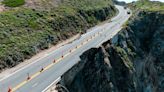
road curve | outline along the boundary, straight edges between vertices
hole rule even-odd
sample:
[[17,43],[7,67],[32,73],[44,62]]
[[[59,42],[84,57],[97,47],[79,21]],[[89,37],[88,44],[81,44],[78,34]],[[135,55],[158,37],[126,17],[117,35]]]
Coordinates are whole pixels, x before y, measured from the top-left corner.
[[[118,33],[121,28],[122,25],[127,21],[130,16],[130,15],[127,14],[127,10],[120,6],[116,6],[119,11],[118,15],[110,20],[113,22],[103,24],[92,28],[87,31],[87,33],[82,35],[80,39],[78,39],[73,42],[69,44],[67,44],[44,56],[38,60],[37,61],[36,63],[31,64],[31,65],[20,70],[8,77],[2,80],[0,80],[0,92],[7,92],[9,87],[12,89],[12,92],[41,92],[48,86],[56,79],[62,75],[78,62],[80,60],[79,56],[85,51],[93,47],[97,47],[101,45],[104,42],[108,40]],[[29,74],[30,79],[28,81],[27,77]],[[45,69],[41,70],[42,66]],[[55,59],[55,63],[53,62]]]

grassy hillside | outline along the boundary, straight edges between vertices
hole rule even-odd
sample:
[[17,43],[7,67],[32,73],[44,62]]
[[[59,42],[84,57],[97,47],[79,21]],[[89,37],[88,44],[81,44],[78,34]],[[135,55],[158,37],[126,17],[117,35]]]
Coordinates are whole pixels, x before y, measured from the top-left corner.
[[140,0],[136,2],[130,5],[133,6],[133,9],[143,10],[150,11],[164,11],[164,3],[159,2],[155,1],[144,0]]
[[[100,22],[110,18],[115,15],[116,11],[111,0],[61,0],[61,3],[56,7],[57,6],[52,7],[51,4],[49,10],[44,9],[46,7],[42,6],[43,9],[40,9],[28,7],[25,5],[15,8],[10,9],[4,12],[0,12],[0,66],[0,70],[10,67],[12,67],[22,62],[26,59],[30,58],[41,50],[47,49],[48,48],[52,45],[56,45],[59,41],[64,40],[78,33],[85,32],[86,29],[90,27],[95,25]],[[55,0],[47,0],[47,3],[52,3],[50,2]],[[40,0],[40,2],[42,1],[44,0]]]

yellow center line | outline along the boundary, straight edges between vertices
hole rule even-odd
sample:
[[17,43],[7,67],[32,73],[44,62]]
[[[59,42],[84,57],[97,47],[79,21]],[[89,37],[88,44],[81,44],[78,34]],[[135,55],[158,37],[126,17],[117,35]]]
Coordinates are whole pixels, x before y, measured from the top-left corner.
[[64,55],[66,56],[64,57],[66,57],[71,54],[69,53],[68,53]]
[[45,70],[47,70],[53,66],[55,64],[52,63],[46,67],[45,66]]
[[26,81],[24,81],[18,85],[14,88],[13,87],[13,92],[20,88],[22,86],[28,82]]
[[32,75],[30,80],[31,80],[38,76],[41,72],[39,72],[35,73],[34,75]]
[[86,44],[90,41],[97,36],[99,35],[96,35],[92,36],[92,38],[90,38],[87,40],[83,42],[83,44],[78,45],[77,48],[74,48],[71,50],[72,51],[66,54],[62,57],[58,58],[55,63],[52,63],[45,67],[44,70],[37,72],[31,76],[29,80],[28,79],[20,83],[15,87],[12,89],[12,92],[16,91],[17,90],[24,85],[30,81],[38,76],[43,72],[49,69],[55,64],[58,62],[59,62],[63,59],[68,56],[79,48]]

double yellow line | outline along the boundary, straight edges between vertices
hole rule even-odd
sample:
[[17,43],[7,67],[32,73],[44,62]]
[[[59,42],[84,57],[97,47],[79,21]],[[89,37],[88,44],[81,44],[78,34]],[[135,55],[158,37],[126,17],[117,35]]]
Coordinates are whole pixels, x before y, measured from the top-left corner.
[[70,55],[70,54],[74,52],[79,48],[86,44],[94,38],[98,36],[99,34],[100,36],[100,32],[97,33],[92,36],[90,36],[92,37],[88,39],[83,42],[79,45],[72,49],[66,54],[54,61],[52,61],[54,62],[50,64],[44,68],[42,68],[42,69],[31,76],[30,76],[29,80],[28,78],[22,82],[17,85],[17,86],[13,88],[11,92],[13,92],[17,90],[33,79],[40,75],[41,73],[49,69],[54,65],[62,60],[66,57]]

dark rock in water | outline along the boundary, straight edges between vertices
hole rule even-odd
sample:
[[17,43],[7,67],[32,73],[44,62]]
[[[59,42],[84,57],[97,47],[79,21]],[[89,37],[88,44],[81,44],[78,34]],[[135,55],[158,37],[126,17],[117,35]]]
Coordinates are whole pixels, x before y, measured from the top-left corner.
[[118,38],[116,42],[111,44],[112,41],[108,41],[104,43],[101,47],[97,48],[93,48],[87,51],[81,55],[81,61],[66,73],[62,77],[60,84],[64,85],[70,92],[163,92],[164,90],[164,33],[164,15],[158,12],[142,12],[144,11],[138,13],[135,17],[133,17],[129,23],[126,28],[122,29],[116,36]]

